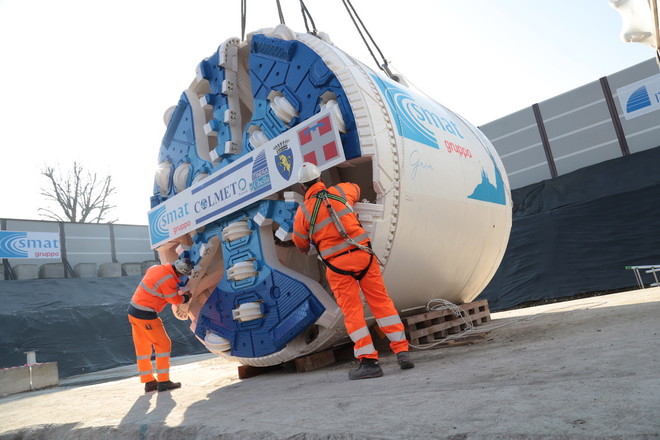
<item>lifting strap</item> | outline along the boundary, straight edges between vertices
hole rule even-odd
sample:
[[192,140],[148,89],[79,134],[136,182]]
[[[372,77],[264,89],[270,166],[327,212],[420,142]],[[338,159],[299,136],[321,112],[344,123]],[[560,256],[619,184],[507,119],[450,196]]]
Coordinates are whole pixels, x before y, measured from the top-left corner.
[[[317,36],[318,33],[315,23],[310,13],[303,0],[299,0],[301,8],[301,11],[307,32]],[[247,0],[241,0],[241,41],[245,41],[246,22],[247,10]],[[277,7],[279,18],[280,24],[286,25],[284,16],[280,0],[275,0]],[[312,30],[309,29],[308,18],[312,26]]]
[[[342,0],[343,3],[351,19],[364,43],[375,62],[384,73],[390,78],[396,80],[389,68],[388,62],[380,49],[362,21],[360,17],[350,1],[352,0]],[[383,64],[380,64],[377,59],[362,31],[362,28],[371,42],[382,58]]]

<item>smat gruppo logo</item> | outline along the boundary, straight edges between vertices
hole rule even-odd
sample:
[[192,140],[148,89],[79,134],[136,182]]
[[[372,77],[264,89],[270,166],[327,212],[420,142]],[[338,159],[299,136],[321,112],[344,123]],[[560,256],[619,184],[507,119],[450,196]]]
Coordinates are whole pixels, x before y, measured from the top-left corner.
[[390,108],[395,115],[395,119],[399,136],[439,149],[436,133],[442,131],[455,136],[460,139],[464,138],[455,122],[445,116],[438,114],[439,107],[430,102],[423,101],[415,98],[407,91],[392,83],[386,82],[377,76],[371,75],[385,97]]
[[61,258],[60,242],[58,233],[38,232],[26,232],[0,231],[0,258]]
[[652,105],[648,91],[647,86],[642,86],[631,94],[627,102],[626,108],[626,112],[631,112],[642,109],[648,107]]
[[23,232],[14,232],[2,231],[2,235],[0,237],[0,251],[4,258],[27,258],[27,251],[24,246],[20,246],[21,241],[27,239],[27,233]]
[[660,73],[628,85],[618,88],[617,91],[621,106],[624,110],[624,115],[626,119],[630,119],[641,116],[660,110]]
[[161,242],[161,241],[169,238],[169,232],[165,227],[166,223],[162,221],[164,215],[166,211],[166,206],[161,206],[161,207],[152,212],[148,213],[148,218],[150,235],[151,243],[154,244]]

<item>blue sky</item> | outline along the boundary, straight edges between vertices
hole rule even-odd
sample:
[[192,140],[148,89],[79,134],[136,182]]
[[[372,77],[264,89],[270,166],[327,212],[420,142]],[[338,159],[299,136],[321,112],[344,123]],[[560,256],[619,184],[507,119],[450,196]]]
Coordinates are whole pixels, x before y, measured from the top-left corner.
[[[37,208],[45,205],[39,189],[46,183],[39,173],[46,163],[66,170],[76,160],[92,171],[111,176],[117,189],[115,215],[122,224],[146,224],[158,151],[165,128],[162,116],[194,78],[196,65],[229,37],[240,37],[240,0],[114,0],[0,0],[0,146],[4,154],[0,166],[0,218],[39,219]],[[607,0],[407,0],[351,0],[365,24],[389,62],[420,90],[478,126],[654,57],[651,47],[620,41],[621,19]],[[305,0],[319,30],[328,33],[336,45],[371,67],[376,68],[339,0]],[[280,23],[275,0],[248,0],[247,32]],[[280,0],[287,25],[296,31],[305,32],[298,0]]]

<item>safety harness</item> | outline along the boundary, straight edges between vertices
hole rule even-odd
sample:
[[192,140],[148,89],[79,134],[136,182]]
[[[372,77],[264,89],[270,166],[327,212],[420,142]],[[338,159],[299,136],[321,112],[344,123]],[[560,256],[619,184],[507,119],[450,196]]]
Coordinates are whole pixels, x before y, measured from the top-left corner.
[[350,249],[334,256],[335,257],[347,254],[358,250],[362,250],[370,254],[370,259],[368,264],[363,270],[354,272],[340,269],[334,266],[321,256],[319,251],[319,257],[326,266],[336,273],[343,275],[349,275],[359,281],[365,276],[375,256],[369,241],[366,246],[359,243],[349,236],[338,216],[328,199],[334,200],[344,204],[351,213],[355,214],[352,208],[345,199],[337,195],[331,193],[324,189],[313,195],[316,200],[310,219],[309,237],[313,245],[318,249],[317,245],[312,239],[316,223],[317,216],[322,202],[327,209],[331,219],[344,241],[356,247],[354,249]]

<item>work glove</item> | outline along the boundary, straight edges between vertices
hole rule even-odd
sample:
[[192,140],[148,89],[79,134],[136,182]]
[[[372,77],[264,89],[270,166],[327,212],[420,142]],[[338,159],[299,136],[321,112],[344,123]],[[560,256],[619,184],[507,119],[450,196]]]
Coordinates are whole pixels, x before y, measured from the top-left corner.
[[185,304],[189,302],[192,296],[190,293],[184,293],[182,295],[184,299],[182,304]]

